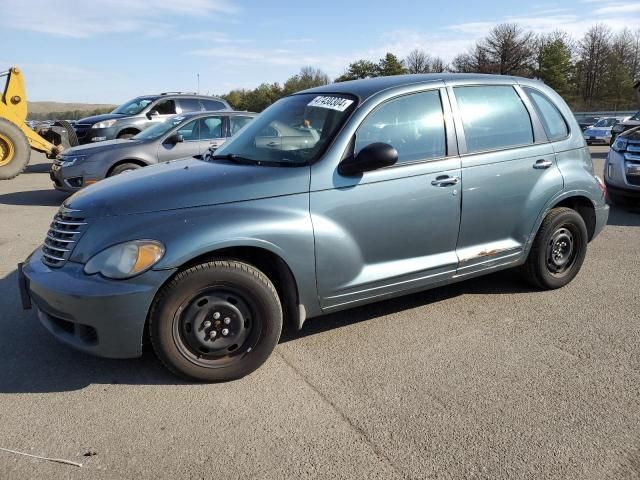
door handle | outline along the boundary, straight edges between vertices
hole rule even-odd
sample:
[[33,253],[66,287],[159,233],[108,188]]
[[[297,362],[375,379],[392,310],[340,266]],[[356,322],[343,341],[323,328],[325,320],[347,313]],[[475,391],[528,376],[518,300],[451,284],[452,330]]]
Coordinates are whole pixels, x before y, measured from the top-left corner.
[[455,185],[459,183],[459,177],[443,176],[438,176],[437,178],[430,183],[434,186],[441,187],[443,187]]
[[544,159],[540,159],[535,162],[533,166],[534,169],[546,169],[552,166],[552,161]]

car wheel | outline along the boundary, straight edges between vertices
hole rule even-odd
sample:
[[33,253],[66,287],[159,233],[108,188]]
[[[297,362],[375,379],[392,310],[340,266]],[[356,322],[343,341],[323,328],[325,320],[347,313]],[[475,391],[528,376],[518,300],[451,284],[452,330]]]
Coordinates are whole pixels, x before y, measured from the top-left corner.
[[141,166],[137,164],[133,163],[124,163],[118,165],[111,170],[107,176],[110,177],[129,171],[135,170],[141,168]]
[[525,278],[535,286],[542,289],[556,289],[568,284],[578,273],[586,255],[588,236],[585,223],[581,216],[574,210],[562,207],[552,209],[545,218],[535,238],[529,255],[522,268]]
[[283,318],[282,307],[275,287],[265,274],[249,264],[231,260],[207,262],[190,268],[176,275],[158,294],[151,309],[149,330],[152,344],[157,356],[168,369],[177,375],[193,380],[211,382],[234,380],[251,373],[264,363],[276,346],[281,334]]

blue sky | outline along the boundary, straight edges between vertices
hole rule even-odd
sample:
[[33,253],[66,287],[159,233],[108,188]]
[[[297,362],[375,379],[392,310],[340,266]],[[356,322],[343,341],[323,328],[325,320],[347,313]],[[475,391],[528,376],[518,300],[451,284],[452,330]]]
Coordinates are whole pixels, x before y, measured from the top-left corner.
[[223,93],[233,88],[252,88],[263,82],[283,81],[306,65],[322,68],[332,77],[339,75],[350,61],[360,58],[379,59],[387,50],[403,56],[414,48],[421,48],[448,61],[488,32],[493,24],[513,20],[538,33],[562,28],[578,39],[591,25],[601,22],[618,31],[625,26],[634,29],[640,26],[640,0],[574,0],[519,2],[511,0],[403,1],[373,0],[357,2],[326,0],[322,2],[299,1],[215,0],[0,0],[0,70],[10,65],[20,66],[26,72],[29,100],[119,103],[137,95],[172,90],[196,90],[196,74],[200,73],[200,92]]

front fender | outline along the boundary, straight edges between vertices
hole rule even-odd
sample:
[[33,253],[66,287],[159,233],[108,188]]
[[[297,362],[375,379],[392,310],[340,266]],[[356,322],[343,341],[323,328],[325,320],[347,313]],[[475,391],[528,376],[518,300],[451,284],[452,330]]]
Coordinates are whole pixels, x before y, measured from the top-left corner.
[[321,314],[316,288],[315,275],[315,259],[313,233],[309,210],[309,193],[299,194],[220,205],[199,207],[141,214],[125,215],[92,219],[90,226],[72,254],[72,260],[85,264],[94,254],[113,244],[136,239],[155,239],[165,244],[166,253],[153,270],[165,270],[179,268],[197,257],[223,249],[234,247],[255,247],[267,250],[280,257],[290,269],[296,282],[301,303],[305,306],[308,317]]

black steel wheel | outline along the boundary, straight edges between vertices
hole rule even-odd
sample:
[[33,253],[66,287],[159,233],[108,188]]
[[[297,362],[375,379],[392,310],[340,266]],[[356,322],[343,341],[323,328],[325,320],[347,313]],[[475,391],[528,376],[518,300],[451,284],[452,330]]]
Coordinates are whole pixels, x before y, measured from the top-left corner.
[[239,378],[253,372],[266,360],[279,340],[282,327],[282,311],[280,301],[274,286],[264,274],[251,265],[235,261],[214,261],[195,266],[180,273],[161,289],[153,305],[150,316],[150,333],[153,346],[160,360],[174,373],[190,379],[202,381],[224,381]]
[[562,207],[551,210],[545,218],[536,236],[528,257],[522,268],[525,278],[540,289],[552,289],[559,288],[569,283],[578,273],[586,255],[588,235],[584,220],[576,211],[569,208]]

